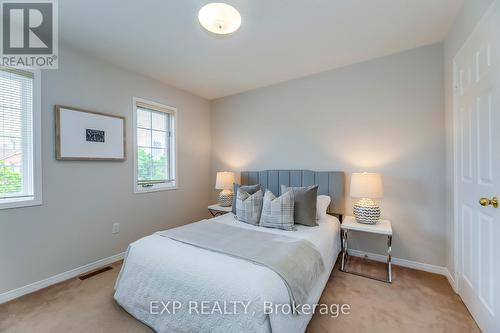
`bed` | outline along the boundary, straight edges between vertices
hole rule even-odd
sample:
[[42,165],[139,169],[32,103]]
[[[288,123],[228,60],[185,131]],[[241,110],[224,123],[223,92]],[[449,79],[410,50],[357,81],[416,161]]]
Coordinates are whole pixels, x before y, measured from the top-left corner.
[[[227,255],[173,240],[158,232],[130,244],[120,273],[115,286],[115,300],[129,313],[158,332],[304,332],[313,314],[299,314],[265,311],[263,305],[266,301],[285,305],[289,300],[289,291],[280,276],[267,267]],[[200,223],[214,223],[310,241],[320,253],[325,268],[306,297],[308,305],[317,303],[327,282],[341,248],[340,243],[340,222],[336,216],[327,215],[318,221],[318,227],[296,226],[296,231],[286,231],[250,225],[236,220],[233,214],[229,213]],[[304,170],[274,170],[261,172],[242,172],[240,181],[244,184],[260,183],[264,188],[279,191],[279,184],[294,186],[319,184],[319,194],[329,194],[333,201],[329,208],[330,213],[341,214],[343,205],[343,172],[315,172]],[[202,302],[207,302],[207,311],[202,311]],[[236,306],[241,301],[247,302],[244,311],[242,305]],[[224,309],[217,308],[215,304],[224,305]]]

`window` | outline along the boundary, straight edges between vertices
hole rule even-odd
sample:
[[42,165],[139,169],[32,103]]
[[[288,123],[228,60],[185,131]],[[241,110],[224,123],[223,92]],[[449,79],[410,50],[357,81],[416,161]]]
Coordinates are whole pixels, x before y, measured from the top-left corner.
[[37,205],[41,204],[41,138],[40,126],[41,122],[40,101],[40,76],[39,72],[0,67],[0,209]]
[[178,183],[176,176],[176,133],[175,129],[176,115],[176,109],[171,107],[137,98],[134,98],[134,109],[135,149],[134,154],[135,160],[134,185],[135,193],[139,193],[162,190],[175,189]]

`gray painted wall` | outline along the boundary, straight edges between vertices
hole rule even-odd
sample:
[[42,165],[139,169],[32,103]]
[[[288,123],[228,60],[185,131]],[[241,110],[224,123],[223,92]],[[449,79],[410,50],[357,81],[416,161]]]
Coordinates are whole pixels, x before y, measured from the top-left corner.
[[[213,101],[212,106],[212,171],[231,170],[288,169],[339,170],[347,172],[374,171],[383,173],[385,196],[380,202],[383,216],[392,220],[394,231],[393,253],[395,257],[441,266],[445,266],[445,158],[443,55],[442,44],[419,48],[398,54]],[[383,254],[386,249],[384,239],[359,235],[349,244],[358,249]],[[347,211],[351,213],[353,201],[347,194]]]
[[[206,207],[211,193],[210,152],[211,145],[210,122],[210,103],[204,99],[126,71],[62,45],[60,52],[60,69],[43,71],[42,86],[43,206],[4,210],[0,210],[0,293],[25,285],[124,251],[129,243],[152,232],[191,222],[206,217]],[[173,106],[178,108],[178,124],[179,190],[133,195],[132,96],[137,96]],[[127,160],[123,162],[63,162],[55,160],[54,141],[54,104],[61,104],[85,109],[127,116]],[[120,222],[120,233],[112,236],[112,222]]]
[[[0,293],[19,287],[123,251],[129,243],[154,231],[194,221],[206,216],[205,205],[215,199],[213,185],[215,171],[229,169],[309,168],[314,170],[373,171],[383,172],[386,196],[380,202],[384,216],[392,220],[395,230],[394,257],[447,266],[453,272],[452,177],[451,105],[452,59],[492,0],[466,0],[444,44],[429,46],[221,99],[212,102],[212,119],[208,101],[117,67],[62,45],[60,70],[45,71],[42,79],[43,145],[43,206],[0,211]],[[132,127],[132,95],[178,107],[179,111],[179,156],[180,190],[134,195],[132,186],[133,164],[131,140]],[[56,103],[127,116],[127,162],[57,162],[54,158],[54,134],[53,107]],[[354,248],[383,254],[385,249],[379,238],[357,236],[351,244]],[[445,138],[442,130],[446,124],[446,217],[443,207],[445,164]],[[121,222],[120,234],[111,235],[111,224]],[[351,212],[353,200],[347,195],[347,210]],[[446,122],[442,113],[446,95]],[[188,205],[199,201],[201,205]]]
[[453,273],[455,269],[453,244],[454,240],[454,227],[453,222],[454,218],[453,209],[453,115],[453,59],[483,15],[493,2],[493,0],[466,0],[462,8],[456,18],[444,43],[445,71],[445,92],[446,134],[446,208],[447,216],[446,220],[447,240],[447,256],[446,265],[449,271]]

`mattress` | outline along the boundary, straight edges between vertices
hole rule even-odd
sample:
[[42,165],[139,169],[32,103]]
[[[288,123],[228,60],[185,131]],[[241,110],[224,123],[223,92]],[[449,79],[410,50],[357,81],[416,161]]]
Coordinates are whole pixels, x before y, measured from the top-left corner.
[[[279,276],[268,268],[220,253],[209,251],[153,234],[130,244],[125,260],[115,286],[115,299],[126,311],[158,332],[225,332],[229,331],[248,332],[304,332],[312,314],[293,315],[289,313],[265,311],[262,306],[263,301],[278,304],[288,303],[288,290]],[[318,221],[318,227],[296,226],[297,231],[286,231],[253,226],[235,220],[232,213],[212,219],[220,223],[308,240],[316,246],[324,262],[325,271],[319,278],[308,298],[307,304],[317,303],[327,282],[336,259],[340,251],[340,223],[334,216],[328,216]],[[244,311],[230,306],[243,301],[248,303]],[[228,305],[223,312],[214,311],[213,304]],[[203,302],[208,302],[208,312],[202,312]],[[180,309],[174,310],[176,303]]]

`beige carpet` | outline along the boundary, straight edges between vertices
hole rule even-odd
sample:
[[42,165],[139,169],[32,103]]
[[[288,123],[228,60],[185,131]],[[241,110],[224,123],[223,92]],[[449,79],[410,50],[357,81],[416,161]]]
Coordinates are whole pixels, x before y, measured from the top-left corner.
[[[325,289],[320,302],[331,304],[350,304],[352,313],[334,318],[328,315],[315,315],[309,324],[308,332],[442,332],[479,332],[478,328],[460,299],[452,290],[446,279],[442,276],[394,266],[393,277],[395,282],[391,285],[342,272],[335,268]],[[111,270],[82,281],[73,279],[23,297],[0,306],[0,332],[38,333],[79,332],[153,332],[149,328],[137,321],[118,306],[112,299],[113,285],[122,263],[116,263]],[[384,276],[384,265],[352,257],[351,269]]]

